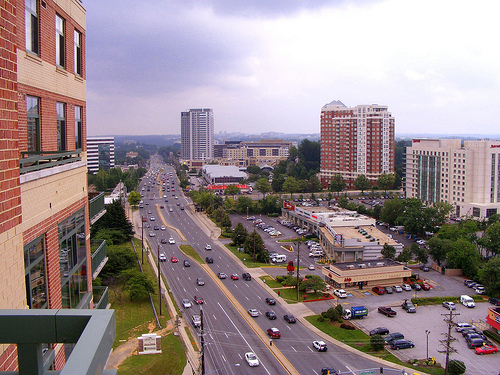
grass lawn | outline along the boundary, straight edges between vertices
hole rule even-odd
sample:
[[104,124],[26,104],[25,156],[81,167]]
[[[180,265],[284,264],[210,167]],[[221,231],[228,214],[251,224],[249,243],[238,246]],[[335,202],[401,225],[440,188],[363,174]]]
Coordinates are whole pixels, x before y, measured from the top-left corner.
[[[407,366],[412,366],[408,364],[403,362],[386,350],[375,352],[371,351],[370,341],[370,337],[359,329],[353,330],[348,330],[341,328],[339,323],[332,323],[328,321],[319,322],[318,319],[319,315],[315,315],[304,318],[309,322],[319,329],[333,338],[363,352],[391,362],[397,364]],[[444,369],[435,367],[420,366],[412,367],[416,370],[424,372],[434,375],[444,375]]]
[[261,276],[260,279],[264,281],[270,288],[282,288],[282,285],[275,280],[275,279],[270,276]]
[[[283,288],[279,289],[273,289],[273,291],[277,293],[279,290],[280,294],[280,298],[281,297],[288,303],[297,303],[297,293],[295,288]],[[307,300],[310,300],[319,299],[323,297],[323,293],[308,293],[300,292],[299,290],[299,302],[303,301],[304,300],[303,296],[307,294]]]
[[226,245],[227,248],[234,254],[244,263],[246,267],[251,268],[267,267],[272,266],[268,263],[254,262],[252,258],[252,255],[242,252],[238,251],[237,247],[235,246]]
[[181,251],[182,251],[187,255],[191,257],[201,264],[205,263],[204,261],[191,245],[180,245],[179,247]]
[[184,354],[184,348],[179,337],[171,333],[161,338],[162,354],[140,355],[133,355],[126,359],[120,366],[117,372],[120,375],[144,374],[151,375],[159,374],[176,375],[181,375],[186,364],[186,358]]

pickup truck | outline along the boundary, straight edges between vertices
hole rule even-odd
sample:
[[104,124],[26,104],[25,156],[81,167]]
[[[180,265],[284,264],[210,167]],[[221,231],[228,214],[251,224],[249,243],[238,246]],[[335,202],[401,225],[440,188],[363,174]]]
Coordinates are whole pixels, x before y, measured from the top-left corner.
[[378,310],[378,312],[385,315],[389,317],[393,317],[397,315],[397,312],[390,307],[379,307]]

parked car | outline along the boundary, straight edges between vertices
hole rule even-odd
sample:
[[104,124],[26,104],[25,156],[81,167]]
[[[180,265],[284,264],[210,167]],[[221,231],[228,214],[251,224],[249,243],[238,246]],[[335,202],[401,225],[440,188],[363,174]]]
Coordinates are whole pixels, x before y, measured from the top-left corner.
[[478,284],[478,285],[475,286],[474,289],[476,292],[476,293],[481,295],[485,294],[485,289],[483,285]]
[[402,308],[408,313],[416,313],[416,308],[414,304],[411,301],[405,300],[402,305]]
[[391,343],[391,342],[396,340],[400,340],[404,339],[404,335],[402,333],[398,332],[392,332],[394,333],[390,333],[383,337],[386,343]]
[[399,293],[401,293],[403,290],[401,286],[397,285],[396,285],[392,287],[394,291],[394,292]]
[[338,297],[339,298],[347,298],[347,292],[346,294],[345,290],[341,289],[335,289],[334,291],[334,295]]
[[401,349],[412,348],[415,346],[413,342],[408,340],[400,339],[402,340],[395,340],[390,343],[391,350],[392,349],[399,350]]
[[272,338],[276,338],[276,339],[281,337],[281,335],[280,331],[276,328],[272,327],[274,328],[271,328],[267,329],[267,334]]
[[403,283],[405,284],[401,284],[403,285],[401,286],[404,291],[411,291],[411,286],[409,284]]
[[389,330],[385,327],[378,327],[371,330],[369,333],[370,336],[377,335],[385,335],[389,334]]
[[271,310],[272,311],[267,311],[265,314],[266,317],[271,320],[275,320],[277,317],[276,313],[275,312]]
[[296,319],[293,315],[289,314],[285,314],[287,315],[284,315],[284,320],[289,323],[294,324],[292,323],[296,323]]
[[472,328],[476,328],[474,326],[468,323],[464,322],[458,322],[460,323],[456,323],[456,327],[455,328],[457,332],[462,332],[464,330]]
[[372,291],[379,295],[382,295],[386,293],[385,288],[377,286],[376,286],[372,288]]
[[448,301],[444,301],[442,304],[443,306],[449,310],[455,310],[456,308],[456,306],[454,302]]
[[468,348],[473,349],[480,347],[484,345],[484,340],[481,338],[474,338],[472,339],[466,340],[467,346]]
[[326,352],[328,348],[327,347],[326,343],[323,341],[313,341],[312,344],[313,348],[314,348],[319,352]]
[[426,291],[430,290],[431,288],[431,286],[427,283],[423,282],[425,283],[422,283],[421,288]]
[[493,298],[489,298],[489,303],[490,303],[496,306],[500,306],[500,298],[495,298],[491,297]]
[[393,317],[397,315],[397,312],[390,307],[386,307],[384,306],[378,308],[378,312],[389,317]]
[[388,294],[392,294],[393,292],[392,287],[388,286],[386,287],[385,288],[385,293]]
[[413,283],[411,286],[414,290],[418,291],[422,290],[422,289],[421,285],[417,283]]
[[476,347],[475,349],[475,353],[480,355],[487,354],[497,353],[498,351],[497,346],[487,344],[480,347]]

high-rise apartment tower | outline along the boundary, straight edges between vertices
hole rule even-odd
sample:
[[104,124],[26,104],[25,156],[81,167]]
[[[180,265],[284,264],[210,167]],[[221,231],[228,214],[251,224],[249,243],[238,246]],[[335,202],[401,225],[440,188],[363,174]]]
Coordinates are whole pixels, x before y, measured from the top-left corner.
[[386,106],[376,105],[360,105],[349,108],[339,101],[334,101],[322,107],[321,112],[321,163],[320,172],[322,185],[326,188],[334,175],[340,174],[347,184],[348,188],[352,188],[354,180],[360,175],[364,175],[374,184],[382,173],[394,173],[394,132],[395,120]]
[[212,109],[190,109],[189,112],[181,112],[181,159],[186,160],[200,160],[211,159],[213,156],[213,146],[214,140],[213,136],[214,132],[214,118]]

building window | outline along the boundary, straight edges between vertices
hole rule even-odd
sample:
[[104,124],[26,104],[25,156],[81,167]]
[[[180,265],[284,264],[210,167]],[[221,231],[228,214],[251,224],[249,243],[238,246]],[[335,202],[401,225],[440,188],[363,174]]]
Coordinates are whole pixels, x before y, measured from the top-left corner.
[[74,34],[74,54],[75,74],[81,77],[82,73],[82,45],[81,47],[82,40],[81,33],[75,29]]
[[56,103],[57,121],[57,143],[58,151],[66,151],[66,129],[65,110],[66,104],[59,102]]
[[82,108],[79,106],[75,106],[75,149],[82,149]]
[[476,207],[473,207],[473,217],[480,217],[480,208]]
[[87,291],[87,278],[86,269],[87,265],[86,250],[86,238],[84,210],[82,209],[69,217],[58,225],[59,243],[59,252],[61,283],[61,288],[63,303],[63,308],[76,308]]
[[38,54],[39,52],[39,36],[38,13],[37,0],[25,0],[25,24],[26,46],[26,50]]
[[64,19],[57,15],[56,16],[56,65],[61,67],[65,67],[65,36],[64,29],[65,23]]
[[39,114],[40,102],[40,98],[29,96],[27,96],[27,151],[31,152],[35,152],[40,151],[40,118]]
[[37,309],[48,308],[46,271],[45,262],[45,237],[42,235],[24,247],[25,279],[27,305],[32,309]]

